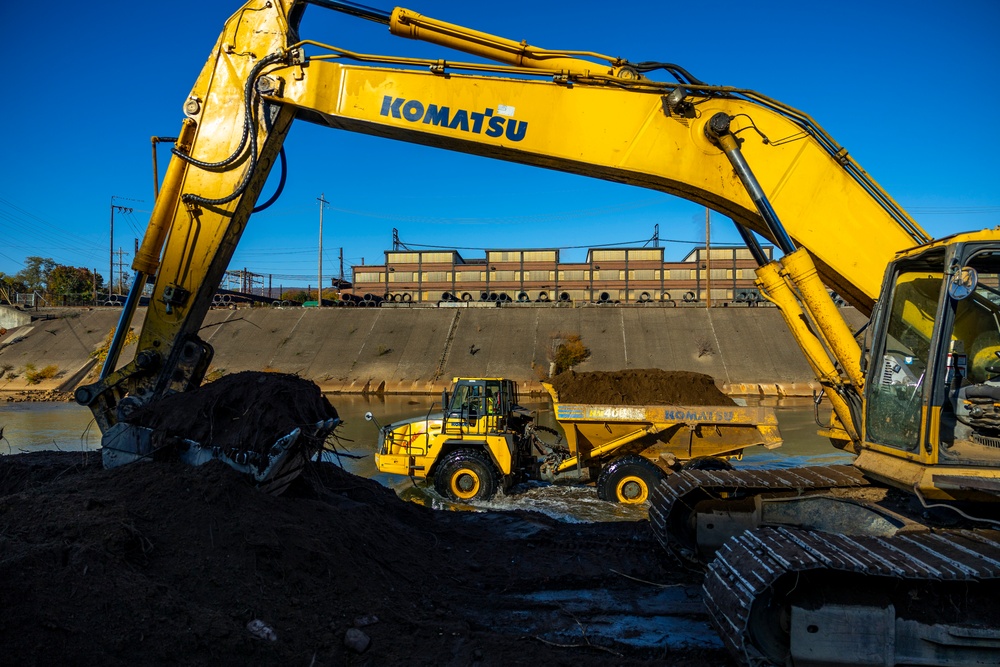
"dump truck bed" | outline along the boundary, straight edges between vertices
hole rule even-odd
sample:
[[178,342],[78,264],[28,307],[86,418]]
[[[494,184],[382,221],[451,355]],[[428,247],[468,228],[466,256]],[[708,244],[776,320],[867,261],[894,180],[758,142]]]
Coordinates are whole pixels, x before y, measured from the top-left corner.
[[571,456],[558,467],[563,470],[586,464],[587,461],[604,460],[626,453],[637,453],[669,468],[691,459],[706,456],[739,456],[746,447],[760,445],[770,448],[780,446],[781,440],[776,414],[772,408],[731,405],[614,405],[562,403],[552,384],[543,383],[552,397],[555,417],[565,433]]

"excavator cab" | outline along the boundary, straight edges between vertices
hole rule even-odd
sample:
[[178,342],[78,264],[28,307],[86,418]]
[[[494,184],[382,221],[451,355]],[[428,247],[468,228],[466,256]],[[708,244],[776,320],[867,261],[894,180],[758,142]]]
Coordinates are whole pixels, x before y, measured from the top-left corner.
[[[1000,485],[995,478],[995,468],[1000,458],[1000,243],[977,241],[970,238],[967,242],[937,243],[910,253],[893,263],[887,273],[884,299],[878,306],[874,321],[874,341],[866,391],[865,436],[867,455],[860,458],[859,465],[898,485],[910,486],[916,477],[919,492],[942,499],[1000,501]],[[890,454],[906,462],[895,465],[870,463],[873,452]]]

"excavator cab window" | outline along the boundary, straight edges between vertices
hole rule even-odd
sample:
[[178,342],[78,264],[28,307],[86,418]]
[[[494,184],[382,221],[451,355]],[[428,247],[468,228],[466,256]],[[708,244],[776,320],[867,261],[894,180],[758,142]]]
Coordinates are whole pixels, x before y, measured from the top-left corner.
[[891,289],[888,315],[883,329],[884,334],[881,352],[876,352],[876,367],[867,388],[866,439],[871,442],[916,452],[920,444],[921,417],[935,321],[944,283],[943,257],[938,257],[936,262],[929,258],[897,272]]
[[[891,282],[882,328],[881,347],[873,349],[877,365],[867,385],[866,440],[917,454],[925,417],[929,428],[925,437],[929,448],[938,445],[939,462],[958,464],[995,464],[1000,457],[1000,251],[995,247],[966,250],[966,258],[947,258],[944,248],[901,263]],[[947,287],[952,274],[962,269],[973,269],[978,277],[972,292],[961,299],[952,298]],[[939,410],[939,419],[927,418]]]

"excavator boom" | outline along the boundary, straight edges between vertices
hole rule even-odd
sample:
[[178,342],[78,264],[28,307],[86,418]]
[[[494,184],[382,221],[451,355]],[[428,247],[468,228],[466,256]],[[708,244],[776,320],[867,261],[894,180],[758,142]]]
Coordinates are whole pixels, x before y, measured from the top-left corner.
[[[299,38],[296,29],[307,2],[254,0],[232,15],[183,107],[186,117],[135,264],[137,290],[156,280],[134,361],[114,371],[119,346],[114,346],[99,383],[79,390],[77,400],[92,407],[103,431],[118,423],[121,401],[129,408],[199,385],[211,358],[211,349],[196,337],[198,330],[272,166],[282,158],[282,142],[295,118],[333,127],[621,182],[681,196],[727,215],[741,227],[773,240],[774,234],[734,171],[724,151],[705,134],[708,122],[721,114],[729,118],[731,131],[793,243],[810,250],[823,280],[866,313],[878,294],[883,269],[895,252],[926,239],[926,234],[807,116],[751,91],[705,85],[681,68],[666,66],[680,81],[656,82],[625,62],[586,52],[555,52],[522,45],[517,55],[510,53],[516,43],[443,23],[400,9],[389,14],[351,3],[328,0],[313,3],[386,23],[410,37],[431,39],[481,55],[491,55],[518,66],[419,60],[365,55]],[[136,298],[121,316],[129,323]]]
[[[718,112],[734,118],[733,132],[744,139],[742,149],[779,216],[788,222],[788,233],[797,245],[810,248],[827,283],[867,313],[878,294],[883,270],[895,252],[929,239],[916,225],[902,226],[826,148],[785,115],[742,98],[719,95],[696,98],[697,117],[688,118],[671,114],[664,100],[668,89],[644,86],[634,89],[601,85],[563,85],[546,81],[384,68],[311,60],[297,72],[280,69],[274,73],[285,83],[282,94],[272,99],[297,107],[298,117],[338,128],[619,182],[669,193],[709,207],[768,238],[773,236],[722,151],[705,134],[705,125]],[[862,237],[866,243],[848,243]]]

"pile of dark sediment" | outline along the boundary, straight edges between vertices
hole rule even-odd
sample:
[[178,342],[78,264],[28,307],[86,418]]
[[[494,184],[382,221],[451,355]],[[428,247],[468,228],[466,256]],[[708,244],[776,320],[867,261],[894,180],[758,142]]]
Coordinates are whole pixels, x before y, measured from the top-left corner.
[[[149,428],[163,435],[195,441],[205,446],[219,447],[223,451],[250,451],[264,454],[279,439],[297,428],[302,428],[301,438],[310,439],[317,423],[339,415],[314,382],[289,374],[246,371],[225,376],[191,391],[170,395],[152,404],[138,409],[127,418],[128,423]],[[317,442],[311,442],[306,445],[315,451],[322,447],[322,438],[316,438]]]
[[[589,667],[673,664],[678,667],[732,664],[722,649],[647,648],[592,643],[586,629],[607,614],[607,609],[560,608],[546,598],[573,589],[581,601],[611,593],[633,600],[657,590],[653,584],[697,588],[699,578],[671,564],[644,521],[570,525],[535,513],[445,512],[400,501],[391,490],[326,463],[315,463],[279,498],[259,492],[247,478],[216,461],[196,468],[174,461],[150,461],[104,470],[98,452],[43,452],[0,457],[0,593],[5,617],[0,626],[1,662],[13,665],[302,665],[532,666],[543,664]],[[644,620],[659,629],[662,619],[650,613]]]
[[690,371],[669,371],[657,369],[632,369],[634,370],[582,372],[566,371],[549,380],[557,391],[560,402],[569,403],[613,405],[733,405],[734,401],[719,390],[711,376]]
[[[195,468],[168,456],[104,470],[100,452],[47,452],[0,456],[0,595],[5,615],[0,627],[3,664],[19,665],[304,665],[533,666],[542,664],[602,667],[609,664],[690,667],[733,664],[721,648],[630,644],[627,637],[591,640],[587,627],[607,622],[610,609],[599,603],[564,609],[560,595],[585,602],[613,596],[639,608],[640,620],[659,628],[664,619],[644,613],[635,600],[658,597],[661,587],[690,591],[691,604],[680,602],[680,616],[697,615],[711,633],[696,592],[701,577],[676,567],[656,541],[646,521],[570,524],[529,512],[447,512],[407,503],[373,480],[357,477],[328,462],[311,462],[281,497],[258,491],[251,479],[215,460]],[[270,446],[280,436],[338,414],[311,382],[281,374],[239,373],[164,400],[131,416],[135,423],[218,447]]]

